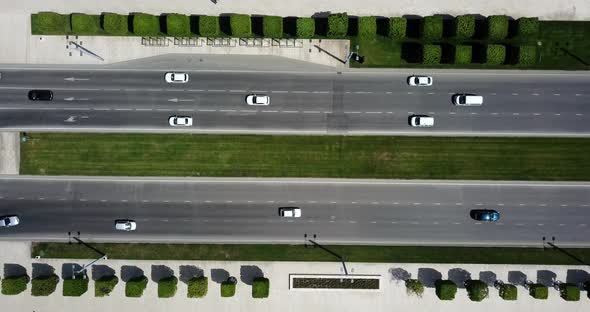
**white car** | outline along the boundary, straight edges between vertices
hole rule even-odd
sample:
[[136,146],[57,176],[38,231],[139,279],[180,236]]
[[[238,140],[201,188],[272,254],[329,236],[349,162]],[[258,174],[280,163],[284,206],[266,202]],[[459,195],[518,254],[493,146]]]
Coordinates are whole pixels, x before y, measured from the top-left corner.
[[434,125],[434,118],[430,116],[423,116],[416,115],[410,117],[410,125],[413,127],[433,127]]
[[251,94],[246,97],[246,103],[249,105],[269,105],[270,103],[270,97],[265,95],[261,95]]
[[410,76],[407,81],[410,86],[431,86],[433,83],[433,78],[429,76],[419,76],[413,75],[415,76]]
[[167,83],[185,83],[189,81],[189,77],[187,73],[173,72],[169,72],[165,74],[165,79]]
[[301,209],[296,207],[282,207],[280,208],[279,209],[279,215],[282,217],[294,218],[298,218],[301,217]]
[[173,116],[169,117],[169,125],[174,127],[179,126],[192,126],[193,122],[193,121],[192,117],[186,116]]
[[115,229],[121,231],[132,231],[136,230],[136,222],[132,220],[128,220],[125,219],[121,220],[116,220],[115,223]]
[[15,215],[10,215],[12,216],[4,216],[0,218],[0,227],[10,227],[18,225],[20,222],[19,218]]

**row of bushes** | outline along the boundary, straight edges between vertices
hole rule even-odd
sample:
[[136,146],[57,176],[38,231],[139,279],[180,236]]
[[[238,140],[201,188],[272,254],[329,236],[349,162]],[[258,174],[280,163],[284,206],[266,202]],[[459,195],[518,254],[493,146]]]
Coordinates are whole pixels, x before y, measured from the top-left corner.
[[420,63],[429,65],[438,64],[469,64],[474,63],[496,65],[506,64],[517,65],[531,65],[536,63],[537,59],[537,50],[535,46],[524,45],[520,46],[508,46],[497,44],[490,44],[486,46],[477,44],[473,45],[428,44],[424,45],[416,43],[407,43],[402,46],[402,54],[405,60],[410,63]]
[[[466,289],[468,297],[473,301],[481,301],[489,296],[489,289],[487,284],[480,280],[467,280],[464,285]],[[437,280],[435,283],[435,293],[440,300],[453,300],[457,292],[457,286],[452,280]],[[580,297],[580,290],[575,284],[569,283],[560,283],[559,286],[560,297],[567,301],[579,301]],[[498,287],[500,297],[505,300],[517,300],[518,290],[515,285],[499,282]],[[548,299],[548,287],[541,284],[527,284],[529,295],[536,299]],[[414,279],[409,279],[405,281],[408,294],[413,294],[421,297],[424,291],[424,286],[420,280]],[[590,297],[590,292],[588,296]]]
[[441,16],[428,16],[421,19],[408,19],[403,17],[379,18],[372,16],[350,17],[345,13],[331,14],[327,17],[303,18],[272,16],[253,17],[243,14],[234,14],[227,16],[191,16],[180,14],[167,14],[159,16],[141,13],[126,15],[107,13],[100,15],[89,15],[78,13],[66,15],[50,12],[41,12],[33,16],[33,30],[42,34],[65,34],[70,32],[79,35],[122,35],[187,37],[197,35],[208,37],[227,35],[235,37],[251,37],[255,35],[271,38],[281,38],[287,36],[302,38],[324,37],[333,38],[345,38],[349,36],[357,36],[365,38],[373,37],[379,34],[394,39],[403,39],[409,37],[421,38],[428,41],[439,40],[443,38],[466,39],[475,37],[495,41],[509,37],[513,28],[511,37],[528,38],[535,36],[540,28],[538,18],[521,18],[515,21],[504,15],[490,16],[479,22],[474,15],[462,15],[447,20]]

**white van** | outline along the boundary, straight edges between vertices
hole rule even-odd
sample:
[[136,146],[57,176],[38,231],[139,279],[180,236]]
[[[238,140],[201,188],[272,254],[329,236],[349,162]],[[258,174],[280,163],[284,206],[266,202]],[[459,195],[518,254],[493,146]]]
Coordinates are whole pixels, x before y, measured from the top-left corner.
[[413,127],[433,127],[434,125],[434,118],[430,116],[422,115],[415,115],[410,117],[410,125]]
[[483,103],[483,96],[476,95],[472,94],[455,94],[453,97],[453,103],[458,106],[481,106]]

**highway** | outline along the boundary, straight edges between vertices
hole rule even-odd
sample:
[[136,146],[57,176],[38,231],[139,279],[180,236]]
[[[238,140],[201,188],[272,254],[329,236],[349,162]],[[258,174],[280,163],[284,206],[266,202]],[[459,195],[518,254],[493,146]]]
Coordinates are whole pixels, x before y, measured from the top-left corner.
[[[230,72],[190,71],[190,81],[185,84],[167,84],[164,80],[164,71],[84,70],[32,70],[0,69],[0,128],[8,130],[33,131],[112,131],[159,132],[180,131],[201,133],[264,133],[382,135],[550,136],[590,136],[590,75],[575,72],[569,73],[526,72],[436,71],[432,74],[435,84],[431,87],[409,87],[405,79],[413,72],[353,72],[332,73]],[[484,96],[484,105],[480,107],[457,107],[451,104],[451,96],[456,93],[474,93]],[[431,129],[418,129],[408,126],[408,117],[414,114],[427,114],[435,117],[435,127]],[[29,89],[52,89],[55,95],[53,102],[33,102],[26,99]],[[185,115],[194,117],[194,126],[189,128],[170,128],[166,120],[172,115]],[[247,106],[243,98],[250,93],[268,94],[271,98],[270,106]]]
[[[67,232],[81,232],[81,238],[92,241],[152,242],[277,243],[303,243],[305,233],[311,239],[315,233],[318,242],[328,244],[462,245],[471,246],[530,246],[541,247],[542,237],[555,237],[557,246],[590,246],[590,183],[561,182],[417,181],[389,180],[265,179],[213,178],[137,178],[49,177],[8,176],[0,178],[0,215],[19,214],[22,224],[11,228],[0,228],[0,239],[67,240]],[[495,209],[501,213],[501,219],[495,223],[483,223],[470,219],[469,210],[482,208]],[[139,228],[134,232],[115,232],[113,223],[116,218],[128,218],[136,220]],[[290,219],[278,217],[278,207],[294,206],[302,208],[302,218]]]

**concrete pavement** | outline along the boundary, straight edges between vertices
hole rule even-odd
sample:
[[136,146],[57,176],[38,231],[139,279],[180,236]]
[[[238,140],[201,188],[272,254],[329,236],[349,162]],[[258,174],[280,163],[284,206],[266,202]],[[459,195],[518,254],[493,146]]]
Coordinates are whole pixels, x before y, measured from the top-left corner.
[[8,174],[13,175],[19,173],[20,159],[20,132],[0,132],[0,174]]

